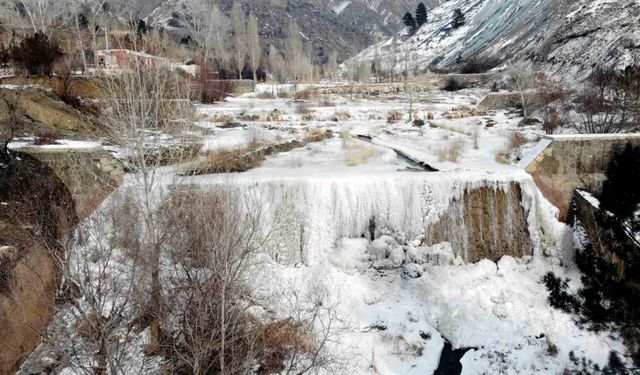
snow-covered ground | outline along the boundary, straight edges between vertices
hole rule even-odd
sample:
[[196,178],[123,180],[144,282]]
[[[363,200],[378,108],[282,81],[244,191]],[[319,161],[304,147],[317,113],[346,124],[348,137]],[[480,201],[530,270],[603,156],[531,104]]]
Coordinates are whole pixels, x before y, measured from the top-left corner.
[[[624,352],[619,340],[605,332],[597,334],[579,328],[569,315],[549,307],[542,276],[552,270],[562,277],[578,278],[575,268],[566,263],[572,249],[570,229],[555,219],[556,211],[542,196],[517,160],[539,151],[535,144],[543,132],[537,127],[519,127],[520,117],[508,109],[481,114],[471,111],[485,94],[479,90],[466,90],[455,93],[437,92],[416,94],[413,116],[426,121],[421,128],[409,123],[408,100],[404,93],[365,98],[326,94],[299,104],[286,99],[259,99],[267,88],[259,86],[257,93],[229,99],[220,104],[201,106],[198,125],[204,134],[203,152],[246,147],[250,142],[273,143],[300,138],[312,128],[334,130],[334,138],[268,157],[260,167],[241,173],[186,177],[184,183],[210,187],[220,184],[237,184],[261,197],[267,216],[280,226],[273,231],[278,236],[263,249],[260,264],[264,278],[256,278],[254,288],[303,292],[319,284],[327,286],[331,299],[337,303],[341,329],[328,345],[347,360],[349,374],[431,374],[438,366],[445,341],[450,342],[454,349],[469,348],[462,358],[463,374],[558,374],[570,366],[568,355],[572,351],[603,365],[612,349]],[[446,243],[423,247],[419,232],[438,218],[452,214],[453,203],[465,190],[480,187],[509,189],[510,183],[518,183],[522,190],[522,204],[535,254],[519,259],[506,256],[496,263],[487,259],[475,264],[465,264],[461,251]],[[384,223],[387,234],[373,241],[363,237],[372,216]],[[267,309],[286,318],[282,295],[273,297]],[[426,163],[440,172],[426,172],[417,162]],[[398,111],[402,119],[389,124],[387,118]],[[448,156],[452,145],[457,145],[457,157]],[[510,148],[515,133],[522,141]],[[455,113],[468,113],[462,118]]]

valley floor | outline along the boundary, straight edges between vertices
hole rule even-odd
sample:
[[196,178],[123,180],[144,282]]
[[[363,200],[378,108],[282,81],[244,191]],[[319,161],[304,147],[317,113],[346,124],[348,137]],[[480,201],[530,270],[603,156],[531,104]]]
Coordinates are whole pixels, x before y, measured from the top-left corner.
[[[606,332],[595,334],[579,327],[571,316],[550,307],[542,277],[550,271],[572,279],[572,288],[580,278],[571,261],[572,230],[554,219],[555,212],[538,192],[531,190],[523,193],[536,204],[536,219],[553,229],[534,244],[534,255],[520,258],[505,256],[497,262],[487,260],[465,265],[459,249],[431,247],[428,260],[408,255],[420,246],[420,238],[406,234],[405,244],[388,235],[374,241],[359,236],[343,235],[333,241],[308,247],[306,256],[274,259],[272,248],[265,251],[254,285],[256,290],[269,296],[270,303],[255,315],[288,316],[292,295],[302,295],[319,286],[327,290],[329,300],[336,305],[338,319],[327,343],[342,374],[428,374],[437,370],[445,341],[455,349],[468,349],[461,360],[463,374],[559,374],[571,366],[569,352],[604,365],[611,350],[625,351],[619,339]],[[476,108],[486,91],[471,89],[453,93],[439,91],[415,93],[412,116],[425,121],[421,127],[409,122],[409,100],[404,92],[353,99],[347,94],[321,94],[300,102],[264,97],[273,87],[259,85],[256,93],[228,99],[224,103],[198,106],[198,129],[202,137],[204,152],[244,148],[252,144],[274,144],[301,138],[312,129],[332,129],[335,137],[267,157],[263,164],[244,173],[209,174],[185,178],[184,182],[197,185],[234,184],[279,186],[288,184],[314,186],[318,193],[333,188],[334,198],[345,202],[331,210],[342,216],[344,207],[361,207],[353,202],[387,200],[386,211],[403,210],[404,181],[443,181],[437,199],[450,200],[445,190],[468,181],[477,185],[515,181],[529,187],[534,186],[518,161],[527,157],[543,134],[538,125],[518,126],[522,119],[515,110],[482,112]],[[320,232],[333,221],[343,221],[345,228],[359,220],[359,208],[354,208],[350,218],[326,217],[310,227]],[[377,267],[372,248],[385,252],[392,263],[398,248],[400,260],[392,267]],[[353,186],[388,185],[391,190],[363,190]],[[314,202],[291,203],[299,209],[313,211]],[[58,313],[59,325],[72,316],[64,309]],[[61,373],[78,373],[70,366]],[[46,343],[38,351],[47,354]],[[145,332],[135,340],[142,341]],[[365,191],[367,196],[356,196]]]

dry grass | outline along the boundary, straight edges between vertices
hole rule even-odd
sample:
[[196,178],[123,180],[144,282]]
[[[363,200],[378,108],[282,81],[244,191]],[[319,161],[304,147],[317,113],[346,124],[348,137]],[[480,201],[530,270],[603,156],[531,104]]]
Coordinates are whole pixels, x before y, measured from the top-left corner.
[[480,132],[478,128],[474,128],[472,132],[472,137],[474,149],[479,149],[479,138]]
[[332,121],[337,122],[346,121],[350,119],[351,119],[351,115],[347,112],[343,111],[338,111],[336,112],[335,112],[332,118]]
[[214,123],[215,122],[228,123],[233,121],[233,117],[227,114],[217,114],[212,117]]
[[375,148],[366,146],[366,147],[352,149],[347,156],[346,165],[352,167],[366,164],[370,159],[378,154],[378,152]]
[[447,119],[460,119],[470,117],[483,116],[487,115],[485,111],[477,110],[479,109],[466,106],[461,106],[456,108],[455,108],[448,112],[446,116]]
[[438,150],[438,156],[440,162],[450,161],[448,162],[457,162],[466,144],[464,140],[460,139],[453,139],[444,147]]
[[433,112],[428,112],[427,114],[427,118],[428,120],[432,120],[434,119],[434,115]]
[[463,126],[451,124],[443,123],[434,123],[434,125],[438,128],[450,131],[456,133],[461,134],[468,135],[466,130],[465,130]]
[[513,133],[509,139],[509,141],[504,148],[497,153],[495,158],[496,162],[503,164],[510,164],[510,156],[513,151],[519,148],[525,144],[529,142],[526,137],[519,133]]
[[306,102],[300,102],[296,103],[296,113],[302,115],[313,113],[312,106],[310,103]]
[[366,164],[373,157],[380,155],[380,150],[377,148],[361,141],[353,140],[349,132],[343,130],[340,134],[342,141],[342,145],[343,149],[347,150],[346,165],[352,167]]
[[387,118],[387,122],[390,123],[395,123],[400,122],[403,118],[403,114],[398,111],[392,111],[388,113]]
[[262,158],[251,156],[253,151],[255,151],[255,146],[250,146],[245,148],[229,150],[218,150],[207,154],[204,160],[200,162],[197,168],[198,174],[220,173],[242,172],[257,167],[263,160]]
[[317,105],[320,107],[334,107],[336,106],[336,102],[332,101],[330,97],[326,96],[322,96],[317,102]]
[[297,93],[295,99],[298,100],[317,100],[319,96],[317,90],[309,89],[310,90],[305,90]]

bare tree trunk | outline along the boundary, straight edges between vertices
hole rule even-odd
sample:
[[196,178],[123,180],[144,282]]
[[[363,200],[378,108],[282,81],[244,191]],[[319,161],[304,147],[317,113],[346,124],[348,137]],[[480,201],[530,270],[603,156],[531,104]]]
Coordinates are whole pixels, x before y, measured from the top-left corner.
[[87,71],[87,64],[84,45],[82,34],[80,27],[78,16],[77,12],[74,17],[75,23],[76,31],[78,35],[78,41],[80,49],[80,52],[82,57],[84,73],[88,72]]

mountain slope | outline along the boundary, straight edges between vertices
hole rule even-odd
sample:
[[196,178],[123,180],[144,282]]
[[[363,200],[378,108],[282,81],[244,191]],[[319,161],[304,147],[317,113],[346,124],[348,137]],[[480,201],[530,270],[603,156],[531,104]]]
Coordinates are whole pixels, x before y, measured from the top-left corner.
[[[475,57],[495,58],[502,61],[529,60],[557,74],[574,74],[585,75],[596,66],[613,67],[640,62],[640,29],[636,26],[640,20],[640,3],[634,0],[579,0],[572,2],[561,0],[452,0],[444,3],[431,11],[429,22],[412,36],[396,36],[397,46],[390,40],[371,46],[350,61],[355,64],[370,62],[379,57],[387,68],[397,65],[398,58],[407,59],[407,64],[411,69],[422,70],[437,68],[452,68],[460,59],[465,60]],[[466,16],[466,24],[458,29],[452,29],[451,23],[455,8],[460,8]]]
[[[295,20],[299,25],[303,34],[308,38],[308,47],[316,63],[325,63],[331,51],[335,50],[344,58],[352,56],[367,46],[388,38],[402,28],[401,18],[405,11],[415,9],[414,0],[290,0],[284,1],[262,0],[239,0],[246,12],[253,11],[259,19],[264,48],[271,44],[283,50],[290,20]],[[146,17],[149,24],[169,31],[179,40],[187,36],[182,23],[182,0],[166,0]],[[232,0],[217,0],[222,11],[229,13],[232,5]]]

